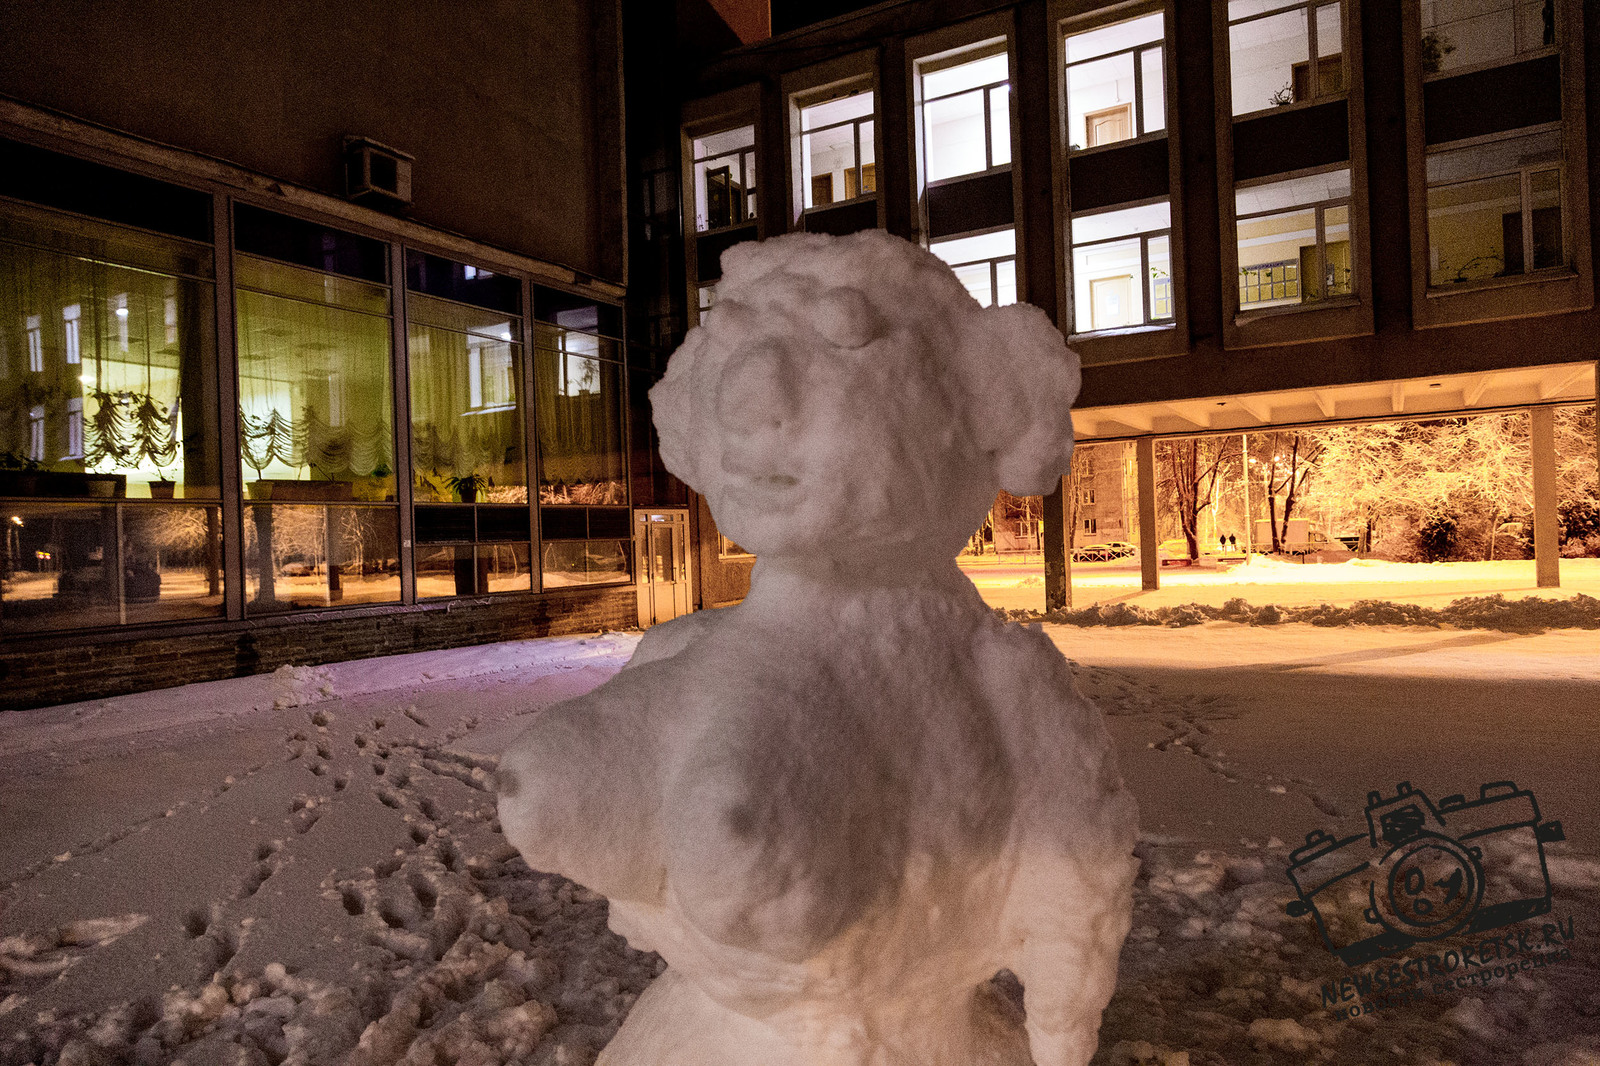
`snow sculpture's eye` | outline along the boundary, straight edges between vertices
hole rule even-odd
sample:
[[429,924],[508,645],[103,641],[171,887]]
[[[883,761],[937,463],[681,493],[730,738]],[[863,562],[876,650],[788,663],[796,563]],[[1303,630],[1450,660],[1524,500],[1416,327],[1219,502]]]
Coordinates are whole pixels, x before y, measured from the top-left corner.
[[859,289],[837,287],[828,290],[816,301],[814,326],[821,335],[836,346],[849,349],[860,348],[887,332],[884,321],[868,299]]

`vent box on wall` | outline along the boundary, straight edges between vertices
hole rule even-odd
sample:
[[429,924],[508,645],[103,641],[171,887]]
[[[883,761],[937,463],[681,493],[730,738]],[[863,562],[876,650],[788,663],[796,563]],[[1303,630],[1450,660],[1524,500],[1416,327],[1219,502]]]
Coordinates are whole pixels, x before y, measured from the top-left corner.
[[411,172],[414,156],[366,138],[346,136],[344,140],[346,196],[350,200],[376,206],[401,207],[411,205]]

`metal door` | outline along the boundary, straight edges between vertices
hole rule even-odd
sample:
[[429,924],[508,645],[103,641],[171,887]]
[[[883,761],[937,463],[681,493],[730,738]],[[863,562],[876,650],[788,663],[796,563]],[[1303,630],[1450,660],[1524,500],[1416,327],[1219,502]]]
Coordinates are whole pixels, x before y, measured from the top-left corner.
[[642,627],[666,621],[691,611],[691,584],[689,568],[688,515],[686,510],[653,510],[635,512],[635,540],[639,622]]

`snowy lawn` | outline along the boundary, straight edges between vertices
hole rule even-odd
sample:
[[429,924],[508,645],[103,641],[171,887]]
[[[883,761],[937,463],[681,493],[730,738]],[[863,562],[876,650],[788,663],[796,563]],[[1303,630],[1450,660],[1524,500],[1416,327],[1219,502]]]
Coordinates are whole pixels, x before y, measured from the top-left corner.
[[[590,1063],[659,965],[605,930],[605,902],[566,882],[529,871],[499,835],[491,790],[494,757],[533,712],[596,686],[622,665],[634,635],[496,645],[346,663],[0,717],[0,962],[0,1063]],[[1096,1062],[1117,1064],[1490,1063],[1561,1066],[1600,1062],[1600,794],[1593,769],[1600,751],[1600,640],[1593,631],[1561,630],[1534,635],[1389,627],[1246,626],[1213,622],[1180,629],[1046,626],[1106,715],[1145,827],[1134,924]],[[1555,902],[1544,921],[1557,928],[1536,969],[1496,978],[1477,936],[1420,945],[1404,958],[1466,951],[1446,990],[1421,982],[1422,999],[1340,1019],[1360,999],[1324,1001],[1376,967],[1346,967],[1318,942],[1309,919],[1286,916],[1288,851],[1318,827],[1344,837],[1361,829],[1366,793],[1407,779],[1437,799],[1506,778],[1535,791],[1545,818],[1562,820],[1568,841],[1550,846]],[[1533,892],[1543,880],[1525,852],[1490,849],[1490,884]]]
[[[1244,563],[1220,565],[1203,560],[1198,567],[1161,567],[1159,591],[1142,591],[1140,567],[1135,559],[1106,563],[1075,563],[1072,568],[1073,604],[1077,608],[1106,603],[1126,603],[1148,609],[1194,603],[1218,606],[1238,596],[1255,605],[1351,604],[1369,598],[1441,608],[1454,599],[1500,594],[1512,600],[1525,597],[1566,598],[1581,594],[1600,598],[1600,559],[1562,559],[1560,589],[1537,589],[1532,560],[1422,564],[1353,559],[1335,563],[1294,562],[1257,556]],[[991,607],[1044,611],[1043,565],[1034,556],[1026,563],[961,561]]]

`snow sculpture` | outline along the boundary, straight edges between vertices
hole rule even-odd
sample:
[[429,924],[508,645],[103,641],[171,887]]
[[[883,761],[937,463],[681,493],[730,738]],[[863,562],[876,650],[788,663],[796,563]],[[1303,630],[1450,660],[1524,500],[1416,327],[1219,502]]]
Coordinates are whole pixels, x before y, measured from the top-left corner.
[[[1067,663],[1042,633],[998,622],[953,560],[1001,486],[1019,494],[1049,491],[1068,464],[1078,364],[1044,314],[1028,306],[981,309],[941,261],[900,239],[874,231],[841,238],[801,234],[730,249],[709,321],[691,333],[651,395],[665,465],[706,497],[721,530],[758,556],[750,594],[739,606],[696,613],[648,630],[627,668],[591,694],[544,712],[501,759],[500,813],[505,832],[534,869],[558,872],[610,898],[612,929],[669,962],[599,1059],[601,1066],[1064,1066],[1089,1062],[1129,921],[1136,810],[1117,773],[1100,713],[1074,690]],[[1022,980],[1026,1019],[991,979],[1004,967]]]

